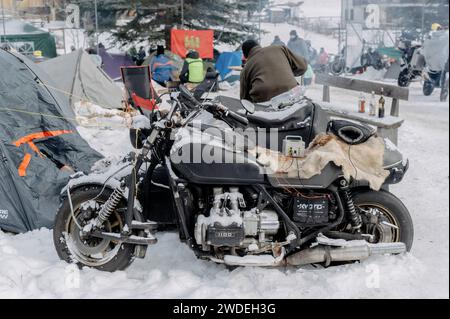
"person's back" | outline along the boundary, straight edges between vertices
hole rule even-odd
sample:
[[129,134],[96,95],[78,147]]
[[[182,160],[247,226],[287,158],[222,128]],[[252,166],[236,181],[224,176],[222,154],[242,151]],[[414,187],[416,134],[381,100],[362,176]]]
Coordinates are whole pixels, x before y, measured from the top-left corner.
[[306,60],[296,55],[284,46],[271,46],[262,48],[258,45],[253,47],[247,54],[243,45],[244,54],[247,58],[247,62],[241,74],[241,99],[246,99],[256,103],[262,102],[266,102],[276,96],[292,89],[299,84],[294,76],[300,76],[304,74],[307,68]]
[[162,84],[172,79],[172,72],[174,68],[173,63],[168,57],[163,54],[159,54],[161,55],[156,56],[153,60],[151,68],[153,77],[154,80],[159,83]]
[[205,75],[203,61],[199,55],[197,51],[192,51],[187,54],[183,68],[180,75],[180,79],[182,83],[187,83],[185,82],[194,83],[198,84],[204,81]]

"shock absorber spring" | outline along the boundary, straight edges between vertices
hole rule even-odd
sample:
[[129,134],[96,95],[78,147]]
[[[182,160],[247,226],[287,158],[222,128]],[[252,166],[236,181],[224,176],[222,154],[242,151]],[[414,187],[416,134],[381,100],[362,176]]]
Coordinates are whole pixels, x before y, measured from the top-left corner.
[[96,227],[99,228],[106,222],[117,207],[123,197],[123,186],[121,186],[116,188],[108,199],[103,206],[100,211],[96,219],[95,224]]
[[343,197],[347,206],[348,211],[351,224],[353,229],[360,229],[362,226],[362,220],[361,215],[357,213],[352,196],[352,193],[347,181],[343,178],[340,183],[341,188]]

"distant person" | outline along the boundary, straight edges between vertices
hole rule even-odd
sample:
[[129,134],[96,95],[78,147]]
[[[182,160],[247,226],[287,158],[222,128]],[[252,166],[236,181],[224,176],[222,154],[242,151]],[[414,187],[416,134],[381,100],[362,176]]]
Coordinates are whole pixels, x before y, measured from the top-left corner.
[[133,46],[128,50],[128,54],[131,58],[132,60],[136,65],[137,60],[137,56],[138,54],[137,50],[135,46]]
[[323,47],[321,47],[319,53],[317,63],[320,66],[324,66],[328,65],[329,61],[329,55],[325,50]]
[[305,40],[298,36],[297,32],[293,29],[290,33],[290,39],[288,42],[287,46],[293,53],[306,59],[308,59],[308,49]]
[[310,40],[306,40],[305,42],[306,44],[308,53],[306,57],[305,57],[309,62],[310,64],[314,64],[317,59],[318,55],[317,50],[313,47],[311,42]]
[[205,74],[203,61],[200,57],[197,51],[192,50],[188,52],[180,74],[180,80],[182,84],[187,83],[198,84],[203,82],[205,78]]
[[137,66],[141,66],[144,62],[147,55],[145,50],[143,46],[141,46],[138,53],[137,54],[136,64]]
[[312,84],[314,76],[314,72],[312,67],[311,64],[308,64],[308,67],[306,72],[304,73],[303,78],[303,82],[304,86],[310,86]]
[[158,46],[153,45],[151,46],[150,47],[148,53],[150,56],[154,54],[156,51],[157,53],[157,50]]
[[285,44],[280,38],[277,34],[274,38],[274,39],[271,45],[274,45],[285,46]]
[[153,80],[164,87],[166,87],[166,82],[171,81],[172,79],[172,73],[175,69],[174,64],[165,54],[165,50],[164,46],[159,45],[156,50],[156,54],[151,65],[151,68]]
[[271,46],[262,48],[256,40],[248,40],[243,43],[242,48],[243,54],[247,61],[244,68],[241,73],[240,90],[240,95],[241,99],[245,99],[257,103],[270,101],[274,97],[286,92],[299,85],[295,77],[303,75],[306,71],[308,67],[307,61],[302,57],[298,56],[285,46]]
[[330,60],[329,55],[322,46],[319,51],[317,59],[313,65],[314,70],[318,72],[326,72],[328,67],[329,61]]

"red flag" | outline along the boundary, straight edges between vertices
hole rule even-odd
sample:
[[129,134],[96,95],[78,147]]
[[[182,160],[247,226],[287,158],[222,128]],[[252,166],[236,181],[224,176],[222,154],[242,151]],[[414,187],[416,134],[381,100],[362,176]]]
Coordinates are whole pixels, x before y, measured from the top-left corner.
[[214,57],[213,50],[213,46],[214,30],[189,30],[171,29],[171,48],[172,52],[184,58],[186,57],[186,53],[190,50],[194,50],[198,52],[201,58],[208,58],[212,59]]

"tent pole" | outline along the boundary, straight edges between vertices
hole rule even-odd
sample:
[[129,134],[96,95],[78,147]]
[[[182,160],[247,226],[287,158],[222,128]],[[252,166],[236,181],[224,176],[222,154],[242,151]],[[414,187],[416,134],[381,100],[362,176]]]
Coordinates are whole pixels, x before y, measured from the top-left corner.
[[262,2],[263,1],[259,0],[259,27],[258,25],[259,32],[258,30],[259,34],[258,36],[259,38],[259,43],[261,43],[261,22],[262,6]]
[[4,2],[5,1],[1,0],[2,17],[3,30],[3,34],[4,38],[3,39],[6,44],[6,28],[5,23],[6,23],[5,19]]
[[97,0],[94,1],[95,9],[95,22],[96,34],[96,38],[97,54],[99,54],[99,42],[98,25],[98,9]]
[[184,0],[181,0],[181,28],[184,29]]

